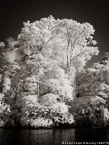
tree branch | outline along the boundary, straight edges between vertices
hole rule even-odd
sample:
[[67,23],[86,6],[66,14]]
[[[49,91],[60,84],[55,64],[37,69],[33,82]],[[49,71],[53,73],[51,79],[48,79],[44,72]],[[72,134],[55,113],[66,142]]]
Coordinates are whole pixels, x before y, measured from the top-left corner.
[[77,55],[72,58],[71,61],[72,63],[73,60],[81,55],[82,55],[86,52],[88,51],[86,50]]

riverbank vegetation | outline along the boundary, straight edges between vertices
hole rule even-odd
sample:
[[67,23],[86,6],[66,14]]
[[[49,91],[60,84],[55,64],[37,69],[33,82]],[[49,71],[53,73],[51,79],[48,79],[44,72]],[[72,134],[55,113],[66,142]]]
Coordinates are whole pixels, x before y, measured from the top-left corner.
[[109,120],[109,66],[108,53],[106,53],[104,57],[102,62],[95,63],[89,68],[85,68],[87,63],[94,55],[98,55],[99,51],[97,47],[96,48],[97,42],[93,38],[95,30],[91,24],[87,23],[80,23],[74,20],[70,19],[56,19],[51,16],[47,18],[43,18],[40,20],[32,23],[29,21],[25,22],[17,39],[8,38],[6,43],[2,42],[0,44],[0,126],[3,127],[17,127],[15,126],[38,128],[41,127],[48,128],[52,127],[69,126],[73,127],[84,126],[90,126],[95,127],[104,126],[108,126]]

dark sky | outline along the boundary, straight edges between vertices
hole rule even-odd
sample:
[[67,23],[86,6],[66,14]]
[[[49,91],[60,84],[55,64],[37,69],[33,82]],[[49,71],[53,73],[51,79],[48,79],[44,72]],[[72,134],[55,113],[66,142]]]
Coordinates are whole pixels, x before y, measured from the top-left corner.
[[20,32],[23,26],[22,22],[29,20],[32,22],[36,20],[40,20],[40,18],[47,17],[52,14],[55,18],[72,18],[77,21],[82,23],[83,22],[87,22],[91,23],[94,27],[96,31],[94,37],[97,42],[98,42],[97,46],[99,47],[100,53],[98,57],[94,57],[89,63],[89,65],[93,62],[99,61],[103,57],[103,53],[109,51],[109,7],[108,0],[98,0],[100,1],[92,0],[43,0],[29,0],[25,1],[15,0],[1,0],[0,5],[0,41],[3,41],[10,36],[15,37],[15,39]]

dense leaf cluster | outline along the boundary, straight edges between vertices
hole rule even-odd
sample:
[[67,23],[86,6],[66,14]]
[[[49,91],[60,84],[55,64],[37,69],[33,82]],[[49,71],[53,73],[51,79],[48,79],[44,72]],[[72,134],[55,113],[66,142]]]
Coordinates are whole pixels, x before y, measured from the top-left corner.
[[102,64],[94,64],[93,68],[84,69],[84,67],[88,61],[92,58],[93,55],[97,55],[99,51],[96,46],[95,48],[96,42],[93,38],[94,32],[95,31],[92,25],[88,23],[79,23],[71,19],[54,19],[51,15],[47,18],[42,18],[41,20],[30,23],[30,21],[25,22],[20,34],[18,36],[17,40],[9,38],[6,46],[2,41],[0,44],[0,63],[1,61],[0,72],[0,126],[11,126],[34,127],[36,128],[41,127],[51,127],[63,125],[81,125],[86,124],[87,120],[92,126],[98,124],[104,124],[108,123],[109,116],[108,107],[108,102],[109,88],[108,84],[109,80],[108,73],[108,61],[104,60]]

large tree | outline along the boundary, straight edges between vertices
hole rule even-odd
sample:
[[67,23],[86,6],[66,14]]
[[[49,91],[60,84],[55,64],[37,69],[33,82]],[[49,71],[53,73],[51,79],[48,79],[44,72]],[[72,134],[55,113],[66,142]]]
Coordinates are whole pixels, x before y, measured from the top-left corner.
[[[98,48],[94,46],[97,42],[93,39],[94,29],[92,25],[88,23],[79,23],[71,19],[54,19],[51,15],[47,18],[42,18],[41,20],[30,23],[30,21],[25,22],[20,34],[18,36],[17,40],[10,38],[6,41],[8,42],[6,46],[2,42],[0,43],[1,49],[0,51],[2,52],[0,58],[2,60],[1,71],[2,76],[1,83],[1,91],[4,95],[4,99],[6,103],[10,105],[11,110],[15,124],[18,124],[37,127],[40,119],[41,118],[43,122],[46,122],[44,126],[57,124],[62,123],[74,123],[73,117],[70,111],[70,107],[66,104],[71,101],[72,101],[75,95],[75,73],[83,69],[86,63],[90,60],[92,56],[98,54]],[[41,127],[43,123],[39,124]],[[44,111],[46,108],[46,114]]]

